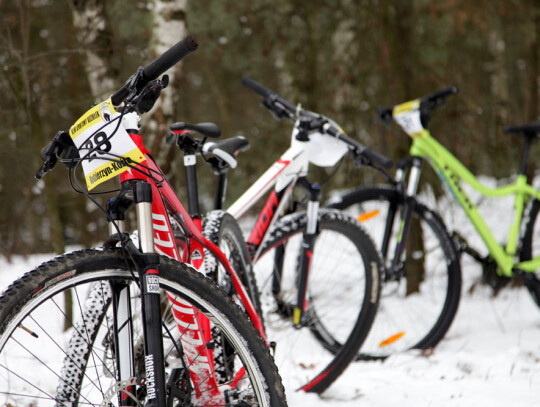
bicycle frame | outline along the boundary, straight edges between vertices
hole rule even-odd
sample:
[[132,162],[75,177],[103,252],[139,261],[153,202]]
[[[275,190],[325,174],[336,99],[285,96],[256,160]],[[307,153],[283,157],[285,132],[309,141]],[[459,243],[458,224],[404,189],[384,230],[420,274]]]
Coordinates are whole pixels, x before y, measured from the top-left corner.
[[[173,191],[161,171],[144,146],[140,135],[131,133],[131,137],[146,159],[140,164],[146,167],[133,168],[120,174],[120,181],[123,188],[130,188],[134,183],[147,184],[151,189],[151,198],[145,208],[137,204],[138,226],[142,252],[155,252],[192,265],[201,272],[204,264],[204,248],[208,249],[225,267],[242,302],[246,311],[263,338],[266,338],[262,323],[238,276],[229,263],[225,255],[219,248],[203,236],[200,217],[192,218]],[[175,320],[180,333],[184,351],[188,364],[195,367],[189,369],[194,386],[197,390],[197,397],[209,397],[216,398],[223,397],[213,374],[214,370],[212,352],[206,345],[211,339],[210,321],[203,315],[197,315],[191,306],[169,296]],[[180,253],[175,241],[172,227],[169,221],[168,212],[171,213],[176,222],[184,228],[188,239],[185,249]],[[147,270],[146,274],[151,273],[154,279],[159,279],[159,273],[158,269]],[[241,370],[234,382],[243,375]],[[150,171],[152,176],[145,175]]]
[[[274,187],[267,199],[265,204],[259,215],[252,231],[248,239],[248,245],[254,253],[252,260],[257,261],[260,255],[260,251],[272,227],[283,211],[292,193],[294,186],[298,184],[307,190],[313,195],[319,192],[318,186],[309,184],[307,180],[303,181],[307,175],[309,163],[307,148],[309,140],[303,141],[298,140],[297,135],[299,131],[296,123],[292,133],[290,147],[253,183],[251,187],[242,194],[227,210],[234,218],[239,218],[266,194],[270,188]],[[318,197],[310,196],[307,210],[308,220],[316,223],[318,208]]]
[[[472,223],[488,249],[490,254],[499,266],[502,273],[506,276],[513,276],[513,269],[518,269],[533,273],[540,268],[540,255],[528,261],[520,262],[513,261],[516,253],[525,204],[528,199],[533,198],[540,199],[540,192],[527,183],[527,177],[522,174],[518,175],[516,181],[506,186],[491,188],[485,186],[454,156],[431,136],[428,130],[422,129],[421,131],[410,134],[413,140],[410,150],[410,155],[414,157],[427,158],[430,164],[441,179],[448,187]],[[498,243],[474,204],[461,186],[462,181],[466,183],[485,197],[502,197],[515,194],[513,220],[509,230],[508,239],[505,247]],[[418,181],[419,174],[411,174],[408,185]]]
[[[298,136],[302,132],[298,120],[292,133],[290,146],[274,164],[260,176],[258,180],[226,210],[236,218],[240,217],[258,201],[262,198],[269,189],[274,187],[258,217],[254,227],[248,239],[248,246],[251,251],[253,263],[258,260],[265,242],[273,225],[281,215],[292,193],[294,186],[298,184],[309,192],[309,200],[307,206],[307,227],[303,237],[302,252],[300,256],[298,297],[293,313],[293,321],[295,325],[301,325],[302,317],[308,306],[307,291],[310,261],[317,231],[317,223],[320,198],[320,187],[316,184],[312,184],[306,179],[309,163],[309,155],[307,149],[309,142],[309,138],[304,139]],[[279,278],[274,274],[273,292],[279,292]]]

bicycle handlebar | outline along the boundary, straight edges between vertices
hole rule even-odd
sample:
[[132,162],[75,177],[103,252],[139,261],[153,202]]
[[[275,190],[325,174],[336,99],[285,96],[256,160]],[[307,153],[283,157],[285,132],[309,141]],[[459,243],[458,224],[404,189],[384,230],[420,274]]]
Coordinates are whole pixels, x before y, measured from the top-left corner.
[[445,98],[454,94],[458,94],[458,89],[455,85],[450,87],[446,88],[433,93],[429,95],[422,99],[430,99],[434,100],[440,98]]
[[73,149],[73,144],[68,133],[63,131],[59,131],[50,142],[45,145],[40,151],[40,156],[44,162],[44,164],[38,171],[35,176],[36,179],[40,179],[48,172],[53,169],[57,162],[59,157],[66,151],[68,156],[73,156],[73,151],[69,151]]
[[[142,75],[137,84],[138,87],[142,87],[147,83],[155,79],[192,52],[198,49],[198,42],[193,36],[189,35],[174,45],[142,69]],[[129,81],[123,87],[111,96],[111,100],[113,105],[117,106],[129,95],[131,82]]]
[[[429,119],[429,116],[434,109],[444,104],[447,97],[452,95],[458,93],[458,89],[455,85],[450,87],[445,88],[418,99],[420,111],[424,118]],[[391,107],[381,106],[377,108],[377,116],[383,123],[388,124],[393,121],[393,112],[395,107],[400,105],[396,105]]]
[[420,99],[420,110],[427,110],[427,113],[429,113],[437,107],[441,106],[445,101],[447,97],[452,95],[458,93],[458,89],[455,85],[447,88],[437,91]]
[[350,146],[351,146],[355,153],[362,156],[371,164],[378,164],[384,168],[389,169],[393,167],[393,161],[388,157],[379,152],[368,147],[358,142],[328,123],[327,123],[322,127],[326,127],[327,133],[341,140]]
[[256,93],[263,97],[268,97],[272,95],[275,95],[276,93],[267,88],[258,82],[248,77],[243,77],[241,81],[242,81],[242,84],[252,90]]
[[276,93],[269,89],[264,86],[258,82],[248,77],[242,77],[242,84],[261,96],[265,99],[267,99],[269,103],[264,105],[275,113],[281,113],[276,111],[272,109],[275,108],[274,104],[278,103],[288,111],[288,113],[293,114],[296,112],[296,106],[292,103],[283,98]]
[[189,35],[170,48],[161,55],[147,65],[143,70],[144,76],[149,80],[153,80],[177,63],[192,52],[198,49],[198,42],[193,36]]
[[393,120],[393,107],[390,107],[381,106],[377,107],[377,115],[380,120],[384,123],[386,124],[390,124]]
[[[198,48],[198,42],[193,36],[189,35],[174,45],[154,60],[144,67],[139,69],[126,83],[126,84],[110,97],[114,106],[120,105],[130,94],[135,87],[138,92],[151,81],[155,79],[192,52]],[[45,174],[53,169],[58,159],[66,150],[70,150],[73,144],[66,132],[58,132],[56,136],[44,147],[40,150],[40,156],[45,162],[35,175],[37,179],[42,178]],[[72,151],[69,155],[73,156]]]
[[[362,158],[363,163],[376,164],[388,169],[393,167],[393,161],[384,155],[363,145],[345,134],[326,117],[317,113],[309,111],[303,109],[299,109],[293,104],[258,82],[248,77],[242,77],[242,84],[263,97],[263,106],[271,110],[274,115],[279,118],[287,117],[292,119],[294,114],[298,113],[299,118],[308,121],[303,128],[309,131],[319,130],[342,141],[347,144],[354,155]],[[287,112],[286,116],[283,113],[283,107]]]

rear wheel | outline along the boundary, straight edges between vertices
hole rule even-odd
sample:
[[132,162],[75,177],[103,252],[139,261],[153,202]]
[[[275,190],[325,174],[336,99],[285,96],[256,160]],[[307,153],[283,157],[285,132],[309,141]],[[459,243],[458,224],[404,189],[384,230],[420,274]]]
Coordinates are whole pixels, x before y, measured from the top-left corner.
[[[220,210],[216,210],[207,214],[203,221],[203,234],[210,241],[219,247],[226,256],[231,266],[236,272],[248,294],[258,314],[262,319],[262,310],[259,293],[254,273],[252,269],[250,255],[242,233],[237,222],[231,215],[224,211]],[[211,279],[231,297],[235,298],[237,294],[225,268],[209,250],[205,249],[205,272]],[[237,302],[241,305],[240,301]]]
[[385,273],[379,310],[368,338],[363,346],[359,359],[385,357],[391,354],[412,348],[425,349],[433,347],[442,339],[452,323],[459,304],[461,285],[461,270],[458,252],[440,217],[416,201],[412,215],[411,224],[405,245],[405,255],[401,263],[401,269],[393,272],[389,271],[400,230],[399,214],[403,206],[403,197],[394,189],[382,187],[359,188],[347,194],[331,206],[342,210],[358,219],[374,238],[377,246],[381,251],[388,218],[392,210],[396,214],[393,222],[388,225],[390,231],[387,249],[383,259]]
[[[540,211],[540,200],[534,199],[526,212],[525,218],[527,221],[524,235],[522,239],[522,248],[520,258],[521,261],[530,260],[537,256],[540,256],[540,220],[538,215]],[[524,276],[525,283],[533,299],[540,308],[540,269],[533,273],[526,273]]]
[[355,357],[368,333],[376,312],[380,292],[379,259],[373,243],[356,221],[338,211],[323,209],[319,211],[317,236],[310,261],[307,294],[308,302],[306,316],[300,327],[294,327],[292,311],[295,304],[298,288],[298,273],[299,255],[306,224],[306,213],[296,213],[284,217],[277,222],[262,249],[261,256],[254,265],[261,288],[261,293],[265,310],[268,336],[277,342],[275,357],[286,387],[320,393],[333,383]]
[[[12,284],[0,298],[0,390],[7,405],[38,405],[106,405],[115,406],[129,404],[130,400],[119,402],[118,392],[120,388],[135,405],[144,405],[147,399],[144,356],[135,351],[133,376],[122,381],[118,379],[111,300],[111,291],[118,286],[129,286],[131,290],[131,305],[134,315],[140,312],[138,291],[129,264],[119,250],[84,250],[59,257],[37,268]],[[168,398],[171,405],[285,405],[284,393],[277,371],[267,348],[257,332],[238,307],[208,280],[185,265],[166,258],[161,258],[159,282],[162,293],[172,300],[163,306],[163,337],[166,361],[165,369],[168,386]],[[193,336],[195,325],[205,318],[211,322],[212,333],[207,340]],[[213,390],[207,389],[204,394],[200,393],[211,374],[216,377],[220,394],[207,397]],[[72,318],[65,312],[64,295],[66,291],[71,292],[74,302]],[[140,338],[140,318],[132,318],[134,341]],[[198,354],[189,353],[189,344],[199,341],[205,352]],[[181,323],[179,309],[184,310],[182,315],[189,315],[191,321]],[[216,337],[227,344],[226,352],[217,345]],[[192,374],[195,365],[199,368],[199,382]],[[66,318],[73,327],[63,331]],[[215,372],[213,367],[221,366],[221,372]],[[97,312],[93,316],[90,311],[94,308]]]

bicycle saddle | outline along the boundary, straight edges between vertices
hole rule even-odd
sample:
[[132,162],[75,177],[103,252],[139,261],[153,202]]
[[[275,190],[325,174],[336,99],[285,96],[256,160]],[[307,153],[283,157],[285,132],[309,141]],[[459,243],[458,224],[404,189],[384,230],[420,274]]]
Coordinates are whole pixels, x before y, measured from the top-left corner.
[[527,124],[514,126],[509,126],[504,128],[504,134],[511,134],[522,133],[526,136],[531,138],[536,137],[540,137],[540,122],[532,122]]
[[208,122],[203,123],[193,124],[182,122],[178,122],[171,125],[170,128],[171,131],[176,132],[185,130],[189,130],[200,134],[205,137],[212,138],[219,138],[221,135],[221,130],[216,124]]
[[206,142],[203,147],[203,152],[213,154],[225,161],[231,168],[235,168],[237,164],[236,157],[239,153],[248,150],[250,146],[249,140],[242,136],[239,136],[215,142]]

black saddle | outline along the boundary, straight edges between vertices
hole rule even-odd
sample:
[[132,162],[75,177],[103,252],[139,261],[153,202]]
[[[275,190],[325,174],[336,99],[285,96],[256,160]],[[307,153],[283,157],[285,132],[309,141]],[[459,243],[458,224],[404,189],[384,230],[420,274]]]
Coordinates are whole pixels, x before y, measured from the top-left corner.
[[540,137],[540,122],[533,122],[526,124],[522,125],[510,126],[504,128],[504,134],[517,134],[522,133],[526,137],[531,138]]
[[245,137],[241,136],[234,137],[214,142],[207,143],[208,147],[204,149],[209,153],[211,153],[218,149],[224,151],[229,154],[235,157],[241,152],[243,152],[249,149],[250,145],[249,141]]
[[189,130],[200,134],[205,137],[212,138],[219,138],[221,135],[221,130],[216,124],[208,122],[204,123],[193,124],[182,122],[178,122],[170,125],[170,130],[174,132],[177,131]]

